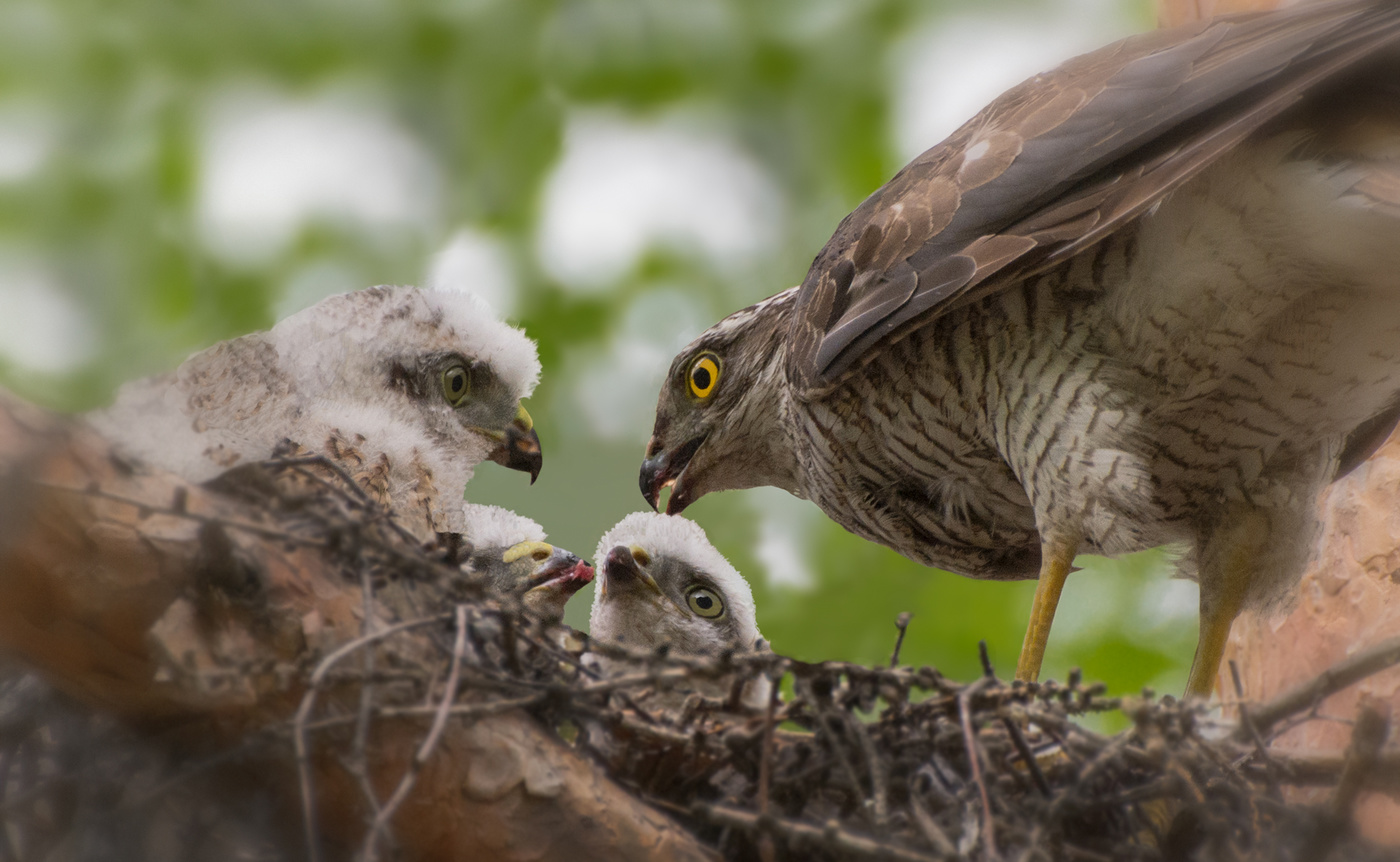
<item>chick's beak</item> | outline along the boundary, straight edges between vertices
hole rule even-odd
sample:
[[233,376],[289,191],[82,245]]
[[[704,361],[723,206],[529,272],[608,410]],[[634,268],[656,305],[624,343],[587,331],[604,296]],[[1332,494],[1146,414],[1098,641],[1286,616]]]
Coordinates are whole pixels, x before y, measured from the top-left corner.
[[635,585],[645,587],[659,596],[664,595],[654,579],[639,563],[633,549],[628,547],[619,545],[610,550],[602,565],[603,578],[602,587],[605,595],[610,589],[626,589]]
[[531,477],[531,485],[535,482],[542,468],[542,453],[540,441],[533,425],[533,419],[522,404],[513,422],[505,430],[501,444],[490,454],[490,459],[508,468],[528,472]]
[[561,622],[569,599],[594,578],[594,571],[591,565],[571,552],[543,542],[526,542],[509,549],[503,559],[508,563],[527,554],[538,563],[526,580],[526,587],[521,597],[524,606],[545,622],[556,623]]
[[549,546],[552,550],[549,556],[529,575],[530,591],[545,589],[557,589],[569,597],[594,579],[594,571],[591,565],[574,554],[566,550]]

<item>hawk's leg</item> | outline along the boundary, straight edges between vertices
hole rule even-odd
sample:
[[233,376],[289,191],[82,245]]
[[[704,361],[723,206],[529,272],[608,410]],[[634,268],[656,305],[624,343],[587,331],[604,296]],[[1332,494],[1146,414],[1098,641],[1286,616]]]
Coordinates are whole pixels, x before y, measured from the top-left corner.
[[1209,698],[1213,691],[1232,623],[1243,607],[1271,534],[1269,517],[1257,508],[1224,512],[1204,555],[1200,576],[1200,607],[1198,644],[1185,691],[1187,697]]
[[1016,670],[1016,679],[1026,681],[1036,681],[1039,674],[1058,601],[1077,549],[1078,542],[1057,542],[1045,541],[1042,545],[1042,562],[1032,607]]
[[1236,559],[1246,555],[1238,552],[1221,574],[1222,588],[1209,602],[1203,585],[1200,611],[1198,643],[1185,691],[1185,697],[1209,698],[1213,692],[1223,654],[1233,621],[1241,610],[1253,570],[1246,560]]

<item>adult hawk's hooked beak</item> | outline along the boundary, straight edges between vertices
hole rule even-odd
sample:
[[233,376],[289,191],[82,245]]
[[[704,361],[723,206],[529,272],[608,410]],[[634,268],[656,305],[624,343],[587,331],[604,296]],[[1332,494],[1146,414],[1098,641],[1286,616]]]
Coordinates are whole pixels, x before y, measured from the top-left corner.
[[695,438],[676,449],[670,451],[660,450],[660,442],[654,436],[648,448],[648,456],[642,463],[639,478],[640,493],[655,511],[662,488],[672,486],[672,491],[667,503],[666,514],[679,515],[694,499],[685,480],[685,469],[705,440],[704,436]]
[[540,441],[534,429],[532,417],[522,404],[519,409],[516,417],[503,433],[501,443],[490,455],[490,460],[511,469],[529,472],[531,477],[531,485],[535,482],[542,468],[542,453]]

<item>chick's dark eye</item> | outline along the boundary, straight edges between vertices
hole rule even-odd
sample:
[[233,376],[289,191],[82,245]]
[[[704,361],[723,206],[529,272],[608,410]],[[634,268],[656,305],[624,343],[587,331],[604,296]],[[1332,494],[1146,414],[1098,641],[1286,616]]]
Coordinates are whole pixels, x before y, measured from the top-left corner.
[[723,601],[716,592],[704,587],[693,587],[686,594],[687,603],[691,610],[703,618],[710,619],[716,619],[724,615],[724,605]]
[[444,370],[442,378],[442,386],[445,399],[453,406],[457,406],[470,394],[471,384],[470,374],[462,364],[455,364]]

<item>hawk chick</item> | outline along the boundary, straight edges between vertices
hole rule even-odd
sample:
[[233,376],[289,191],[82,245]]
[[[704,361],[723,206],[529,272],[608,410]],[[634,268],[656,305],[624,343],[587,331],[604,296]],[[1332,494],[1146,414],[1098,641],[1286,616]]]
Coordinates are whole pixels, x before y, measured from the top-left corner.
[[321,455],[344,468],[379,502],[393,510],[408,527],[421,535],[462,530],[461,496],[476,464],[488,459],[537,475],[542,463],[538,438],[520,401],[534,389],[540,370],[535,345],[524,333],[496,319],[470,294],[384,286],[330,297],[262,331],[223,342],[191,356],[175,372],[123,385],[113,406],[90,414],[88,419],[125,454],[197,482],[209,479],[234,466],[286,454]]
[[[602,537],[597,550],[599,580],[590,617],[590,638],[647,652],[668,646],[674,653],[715,658],[727,652],[766,650],[768,645],[758,630],[751,588],[737,570],[712,546],[700,525],[680,517],[644,512],[630,514]],[[748,708],[761,708],[767,703],[769,686],[765,677],[758,677],[744,687],[743,702]],[[728,683],[707,692],[713,695],[728,694]]]
[[480,576],[497,592],[518,598],[526,609],[545,623],[562,623],[566,602],[580,589],[594,579],[593,567],[573,553],[547,543],[544,531],[533,520],[496,506],[466,504],[464,508],[465,528],[464,536],[471,548],[463,564],[464,569]]

